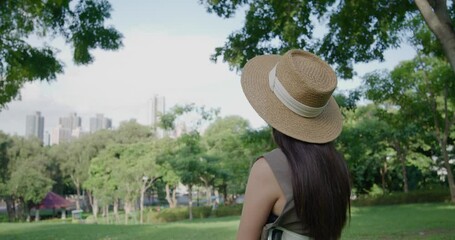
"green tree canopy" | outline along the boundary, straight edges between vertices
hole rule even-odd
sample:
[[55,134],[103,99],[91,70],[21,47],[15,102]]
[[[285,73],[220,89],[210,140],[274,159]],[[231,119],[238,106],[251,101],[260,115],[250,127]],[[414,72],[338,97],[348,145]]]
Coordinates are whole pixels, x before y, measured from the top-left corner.
[[[384,50],[398,47],[413,34],[409,27],[410,20],[415,20],[418,15],[418,21],[426,23],[439,41],[445,55],[455,70],[455,32],[453,26],[453,21],[455,13],[453,4],[447,4],[445,0],[423,0],[409,1],[368,0],[352,1],[320,0],[299,0],[285,1],[263,0],[200,0],[207,10],[225,18],[232,17],[238,9],[246,10],[244,25],[240,30],[235,31],[229,35],[224,46],[216,48],[212,57],[213,61],[219,58],[229,63],[231,67],[239,69],[252,57],[265,54],[279,54],[293,48],[305,49],[321,56],[336,67],[338,73],[344,78],[351,78],[353,74],[353,64],[359,62],[369,62],[373,60],[384,60]],[[325,26],[326,30],[316,31],[317,26]]]
[[0,1],[0,110],[9,102],[18,96],[20,88],[27,82],[31,82],[36,80],[45,81],[55,80],[57,75],[63,72],[63,63],[55,57],[58,50],[47,45],[39,46],[30,43],[30,39],[37,39],[41,41],[58,37],[62,37],[73,49],[73,61],[77,64],[88,64],[93,62],[94,58],[90,51],[94,49],[113,50],[118,49],[122,44],[122,35],[114,28],[105,24],[105,20],[109,18],[112,8],[107,0],[50,0],[46,1],[24,0],[19,1],[13,0]]
[[455,185],[452,167],[449,161],[449,154],[447,149],[450,139],[450,135],[453,130],[455,121],[455,90],[454,81],[455,75],[447,62],[436,57],[427,56],[419,53],[414,59],[402,62],[390,72],[384,71],[377,71],[366,75],[364,79],[366,94],[368,98],[378,103],[389,104],[399,109],[401,113],[405,115],[401,121],[407,122],[394,125],[403,129],[405,124],[407,129],[413,124],[433,135],[433,138],[439,147],[440,154],[438,154],[442,161],[447,172],[447,178],[450,189],[452,201],[455,202]]

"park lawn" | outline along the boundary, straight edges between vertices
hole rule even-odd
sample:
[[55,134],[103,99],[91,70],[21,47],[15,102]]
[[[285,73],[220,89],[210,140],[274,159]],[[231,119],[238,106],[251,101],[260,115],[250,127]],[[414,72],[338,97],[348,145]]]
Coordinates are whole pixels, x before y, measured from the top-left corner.
[[[186,221],[175,223],[148,225],[118,225],[51,223],[0,223],[0,239],[5,240],[40,239],[51,240],[56,239],[73,240],[77,239],[112,240],[117,239],[192,240],[206,240],[213,239],[220,240],[235,239],[236,230],[239,222],[239,217],[227,217],[223,218],[215,218],[196,220],[192,222]],[[352,209],[352,218],[343,235],[343,239],[455,239],[455,206],[447,204],[412,204],[408,205],[384,206],[378,207],[356,207]]]
[[346,227],[342,238],[345,239],[435,239],[455,239],[455,205],[445,204],[411,204],[407,205],[399,205],[366,207],[358,207],[352,208],[352,219],[350,224]]

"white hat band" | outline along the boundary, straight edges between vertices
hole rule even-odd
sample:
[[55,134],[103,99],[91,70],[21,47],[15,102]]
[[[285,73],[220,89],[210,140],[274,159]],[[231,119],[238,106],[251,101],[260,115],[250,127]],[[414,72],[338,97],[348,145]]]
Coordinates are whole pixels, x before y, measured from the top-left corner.
[[301,116],[309,118],[313,118],[319,116],[324,110],[328,104],[328,101],[324,106],[317,108],[308,106],[298,101],[291,96],[284,87],[279,80],[276,75],[276,65],[269,73],[269,84],[270,88],[281,102],[289,109],[295,113]]

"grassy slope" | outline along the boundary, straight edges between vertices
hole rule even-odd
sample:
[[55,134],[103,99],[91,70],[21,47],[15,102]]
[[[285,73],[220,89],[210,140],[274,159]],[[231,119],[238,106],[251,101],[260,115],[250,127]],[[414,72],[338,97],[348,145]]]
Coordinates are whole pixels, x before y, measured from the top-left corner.
[[[0,239],[4,240],[11,239],[64,239],[68,240],[77,239],[102,239],[106,240],[121,239],[194,240],[214,239],[220,240],[234,239],[239,217],[228,217],[216,219],[198,220],[191,222],[183,222],[166,224],[146,225],[110,225],[80,224],[46,223],[0,224]],[[352,208],[352,220],[343,235],[343,239],[455,239],[455,206],[444,204],[415,204],[379,207],[370,207]]]

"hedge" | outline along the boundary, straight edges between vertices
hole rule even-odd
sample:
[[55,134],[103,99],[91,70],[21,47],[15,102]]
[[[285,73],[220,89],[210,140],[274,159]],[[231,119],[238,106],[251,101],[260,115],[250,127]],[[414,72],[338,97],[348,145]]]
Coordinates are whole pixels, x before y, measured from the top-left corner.
[[[180,207],[176,208],[169,208],[161,210],[156,216],[157,220],[161,222],[173,222],[178,221],[185,220],[189,218],[189,214],[188,207]],[[211,213],[211,207],[209,206],[203,206],[201,207],[194,207],[192,208],[193,218],[197,219],[198,218],[206,218],[210,217]]]
[[424,203],[443,202],[450,201],[450,194],[448,189],[439,189],[435,190],[422,190],[412,191],[407,193],[401,192],[387,193],[382,195],[376,196],[362,196],[352,201],[352,206],[363,206],[386,205],[402,204],[417,203]]
[[235,216],[240,216],[242,211],[243,204],[236,204],[234,205],[222,205],[217,208],[213,213],[215,217]]

